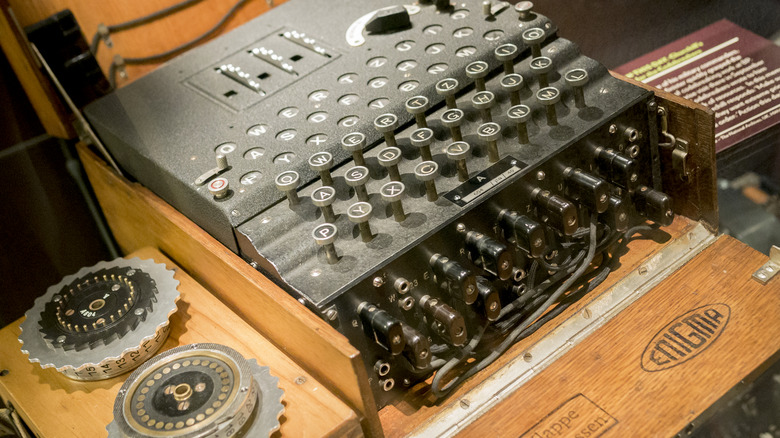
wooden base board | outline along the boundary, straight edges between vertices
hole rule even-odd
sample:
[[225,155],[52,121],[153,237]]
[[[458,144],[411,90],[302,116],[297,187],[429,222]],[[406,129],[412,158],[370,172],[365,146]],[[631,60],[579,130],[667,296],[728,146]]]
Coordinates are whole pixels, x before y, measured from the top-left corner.
[[780,277],[763,286],[751,278],[752,273],[765,263],[766,257],[732,238],[724,236],[640,299],[504,400],[493,409],[461,431],[461,436],[580,437],[672,436],[686,428],[692,421],[753,371],[780,352]]
[[[181,294],[177,312],[171,319],[171,331],[161,351],[181,345],[203,342],[219,343],[232,347],[247,358],[255,358],[261,366],[269,366],[273,375],[279,377],[279,385],[285,392],[284,400],[285,412],[282,418],[280,431],[275,435],[296,437],[309,436],[362,436],[357,415],[319,382],[234,313],[161,253],[151,248],[144,248],[128,256],[154,260],[176,270],[175,278],[180,281],[179,290]],[[9,371],[0,378],[0,397],[13,406],[36,435],[47,438],[106,437],[106,426],[112,419],[113,404],[119,389],[129,374],[98,382],[79,382],[66,378],[51,368],[45,369],[28,361],[27,355],[22,354],[18,340],[20,320],[0,330],[0,369]]]
[[141,185],[132,183],[118,175],[111,169],[84,144],[79,144],[77,149],[93,189],[115,238],[125,254],[147,246],[156,248],[163,252],[259,332],[277,345],[336,394],[358,413],[365,432],[377,436],[382,434],[366,371],[359,353],[341,334],[240,258],[195,224]]

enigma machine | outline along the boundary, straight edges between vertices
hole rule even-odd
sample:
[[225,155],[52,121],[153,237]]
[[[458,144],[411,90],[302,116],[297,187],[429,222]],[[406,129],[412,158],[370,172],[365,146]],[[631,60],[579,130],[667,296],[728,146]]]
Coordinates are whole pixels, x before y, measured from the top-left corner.
[[553,314],[589,291],[609,273],[612,245],[652,223],[668,226],[673,220],[671,199],[661,186],[658,109],[652,92],[612,77],[604,66],[580,53],[575,44],[558,36],[554,21],[531,10],[531,3],[483,2],[478,0],[398,2],[373,0],[292,0],[227,34],[193,50],[85,108],[87,118],[122,168],[341,332],[361,351],[378,407],[389,404],[412,384],[432,378],[432,393],[441,397],[549,320]]

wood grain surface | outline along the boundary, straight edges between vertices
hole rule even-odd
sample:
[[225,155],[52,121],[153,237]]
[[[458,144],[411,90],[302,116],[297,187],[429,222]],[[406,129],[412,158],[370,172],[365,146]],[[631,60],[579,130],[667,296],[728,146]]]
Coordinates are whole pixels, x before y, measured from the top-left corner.
[[[656,94],[656,103],[668,111],[668,131],[676,137],[688,142],[688,164],[692,172],[685,180],[674,172],[670,149],[660,148],[662,172],[662,190],[672,197],[674,212],[702,222],[708,229],[714,232],[718,229],[718,220],[717,177],[715,153],[715,119],[713,111],[704,106],[659,89],[612,72],[612,75],[622,80],[652,91]],[[667,141],[659,133],[659,142]]]
[[[284,400],[285,412],[281,420],[280,436],[360,436],[361,431],[357,415],[319,382],[269,341],[258,333],[165,256],[151,248],[143,248],[130,255],[166,264],[171,269],[176,269],[175,278],[181,282],[178,288],[181,294],[177,312],[171,319],[171,331],[160,352],[181,345],[202,342],[220,343],[231,347],[248,359],[253,358],[262,366],[270,366],[271,374],[279,378],[279,385],[285,392]],[[0,378],[0,396],[13,404],[24,420],[38,436],[45,438],[96,437],[107,436],[105,426],[113,419],[112,412],[115,397],[129,374],[98,382],[78,382],[64,377],[51,368],[45,369],[28,361],[27,355],[22,354],[18,340],[20,320],[0,330],[0,368],[9,372]],[[305,380],[301,385],[295,382],[301,378]]]
[[42,124],[47,133],[53,136],[63,138],[71,138],[75,136],[75,132],[70,124],[69,113],[57,96],[57,92],[37,64],[15,17],[9,6],[8,0],[0,0],[0,45]]
[[[236,2],[235,0],[203,0],[190,7],[158,20],[139,27],[112,34],[113,48],[109,48],[102,41],[98,53],[98,60],[104,72],[108,72],[108,68],[115,54],[128,58],[149,56],[167,51],[200,35],[217,23],[220,19]],[[88,43],[97,30],[99,24],[112,25],[147,15],[181,2],[180,0],[114,1],[80,0],[8,0],[22,27],[30,25],[66,8],[71,10],[79,23]],[[216,35],[226,32],[269,10],[270,4],[277,5],[287,0],[249,0],[225,25]],[[118,80],[118,85],[121,86],[144,75],[162,63],[158,63],[127,66],[128,81]]]
[[[730,389],[780,350],[780,278],[776,278],[764,287],[750,277],[766,260],[765,256],[730,237],[723,237],[616,317],[464,430],[461,436],[523,436],[588,437],[671,436],[680,431]],[[697,327],[708,327],[707,338],[687,337],[692,343],[674,343],[678,333],[688,337],[690,326],[675,323],[693,314],[715,315],[706,309],[715,309],[721,316],[714,325],[707,322]],[[659,341],[665,339],[671,343],[660,346],[667,353],[659,352],[652,361],[647,359]]]
[[368,377],[359,353],[342,335],[272,282],[180,213],[139,184],[129,182],[112,171],[106,164],[84,145],[80,144],[77,150],[105,216],[122,251],[128,253],[147,246],[157,248],[177,263],[259,332],[269,339],[310,372],[360,414],[364,430],[381,437],[381,430],[372,393],[368,385]]

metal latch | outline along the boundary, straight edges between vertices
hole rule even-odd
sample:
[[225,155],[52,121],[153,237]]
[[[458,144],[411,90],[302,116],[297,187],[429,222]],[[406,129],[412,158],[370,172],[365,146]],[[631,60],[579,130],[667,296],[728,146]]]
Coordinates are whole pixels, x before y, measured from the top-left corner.
[[658,114],[660,117],[661,131],[661,135],[665,138],[666,142],[659,142],[660,147],[672,150],[672,162],[674,171],[679,175],[682,180],[687,181],[691,173],[691,169],[689,161],[689,145],[687,141],[676,137],[668,132],[668,111],[663,107],[658,107]]
[[770,250],[769,259],[763,266],[753,273],[752,277],[757,281],[763,285],[766,285],[777,273],[780,268],[780,247],[773,245]]

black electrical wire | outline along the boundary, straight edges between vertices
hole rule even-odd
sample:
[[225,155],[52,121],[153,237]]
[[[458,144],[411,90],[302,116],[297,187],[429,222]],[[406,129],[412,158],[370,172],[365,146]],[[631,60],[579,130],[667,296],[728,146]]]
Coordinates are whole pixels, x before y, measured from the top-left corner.
[[[185,0],[142,17],[137,18],[121,23],[106,26],[107,34],[116,33],[150,23],[187,8],[202,1],[203,0]],[[90,46],[90,51],[96,56],[100,41],[104,36],[98,30],[93,36]]]
[[[123,59],[123,63],[132,65],[154,63],[163,61],[198,44],[211,36],[215,33],[242,7],[251,0],[238,0],[231,8],[214,26],[202,34],[195,38],[171,49],[161,53],[144,57],[128,58]],[[109,69],[110,76],[109,81],[114,84],[116,83],[116,61],[112,62],[113,69]]]
[[[516,327],[512,331],[499,346],[495,348],[483,358],[471,365],[471,367],[462,374],[454,377],[445,385],[441,387],[441,382],[448,373],[468,359],[481,340],[488,325],[483,326],[481,330],[463,350],[461,355],[448,361],[446,365],[439,369],[434,377],[431,386],[432,393],[437,397],[443,397],[462,381],[477,373],[492,363],[514,344],[522,333],[568,290],[570,286],[580,279],[587,269],[595,256],[597,244],[597,215],[592,213],[589,228],[590,234],[588,251],[582,263],[577,267],[569,278],[551,294],[536,307],[535,311]],[[567,271],[562,271],[557,274],[570,273]]]

